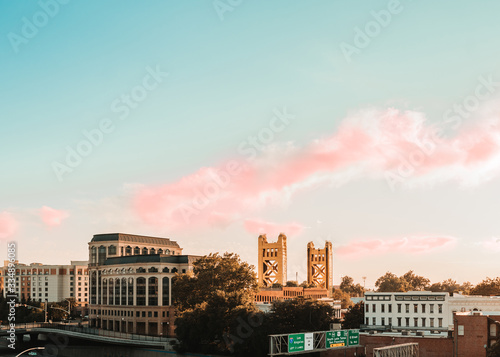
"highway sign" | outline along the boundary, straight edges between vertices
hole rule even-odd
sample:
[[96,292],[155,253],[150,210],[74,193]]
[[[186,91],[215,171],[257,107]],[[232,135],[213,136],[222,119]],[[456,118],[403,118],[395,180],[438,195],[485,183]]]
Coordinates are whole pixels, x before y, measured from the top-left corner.
[[314,349],[314,333],[306,333],[304,334],[305,338],[305,346],[304,350],[307,351],[309,351]]
[[326,348],[343,347],[347,346],[348,342],[348,330],[339,330],[335,331],[328,331],[326,334]]
[[360,341],[359,336],[359,330],[348,330],[348,345],[351,346],[359,345]]
[[300,352],[305,350],[305,338],[304,333],[300,333],[302,334],[292,334],[288,335],[288,352]]

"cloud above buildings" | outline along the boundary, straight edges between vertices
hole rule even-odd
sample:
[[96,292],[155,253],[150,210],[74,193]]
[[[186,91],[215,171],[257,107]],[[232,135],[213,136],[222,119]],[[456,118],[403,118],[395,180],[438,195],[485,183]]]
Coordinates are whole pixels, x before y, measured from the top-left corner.
[[236,220],[242,220],[269,206],[287,204],[296,192],[319,187],[336,187],[354,180],[365,179],[386,180],[389,194],[391,190],[429,187],[448,182],[455,182],[462,186],[474,186],[496,178],[500,171],[500,121],[496,112],[482,112],[482,117],[467,126],[451,118],[438,124],[430,124],[423,113],[412,111],[401,111],[391,108],[386,110],[374,109],[359,111],[345,118],[333,135],[317,139],[304,147],[271,143],[272,150],[260,150],[260,155],[244,156],[250,152],[247,142],[239,146],[240,157],[212,167],[205,167],[176,181],[162,185],[143,187],[135,194],[133,204],[135,211],[144,222],[153,225],[168,225],[173,228],[224,226]]
[[62,222],[65,219],[69,217],[69,213],[65,211],[61,210],[54,209],[50,207],[46,206],[44,206],[39,210],[39,214],[43,222],[46,226],[51,227],[59,226]]
[[336,256],[354,259],[369,256],[400,253],[409,254],[419,254],[430,253],[440,249],[453,247],[457,240],[455,237],[428,235],[430,236],[414,236],[386,239],[378,239],[356,240],[335,249]]
[[299,235],[303,231],[305,227],[300,224],[295,222],[286,224],[281,224],[254,219],[246,219],[244,222],[244,227],[246,231],[254,235],[266,234],[268,238],[274,239],[274,238],[278,237],[280,233],[284,233],[288,237],[293,237]]
[[486,249],[487,251],[492,252],[500,252],[500,238],[496,237],[493,237],[488,240],[481,242],[482,247]]
[[4,211],[0,213],[0,239],[7,239],[13,236],[16,232],[18,228],[18,224],[17,220],[13,217],[11,213]]

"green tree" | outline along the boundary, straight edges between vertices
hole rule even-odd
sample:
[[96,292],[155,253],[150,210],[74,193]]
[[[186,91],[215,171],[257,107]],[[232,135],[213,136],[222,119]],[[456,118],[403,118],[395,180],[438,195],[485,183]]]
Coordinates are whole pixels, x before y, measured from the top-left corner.
[[353,306],[349,308],[349,309],[344,316],[344,320],[342,323],[342,329],[358,329],[362,323],[364,325],[364,302],[359,302]]
[[378,278],[375,284],[378,292],[406,292],[406,283],[400,278],[393,273],[387,272],[386,274]]
[[353,278],[348,276],[344,276],[339,287],[341,290],[347,293],[352,297],[356,297],[363,296],[365,291],[365,289],[358,283],[359,284],[354,284],[354,282]]
[[348,308],[355,304],[351,301],[351,296],[347,292],[343,291],[340,289],[332,289],[332,299],[341,301],[341,308],[344,309]]
[[284,286],[289,287],[297,287],[299,286],[297,281],[287,281],[286,285]]
[[215,253],[201,258],[193,263],[193,273],[178,275],[174,280],[172,291],[175,305],[179,312],[179,316],[176,320],[176,334],[180,344],[176,347],[179,352],[227,353],[233,350],[226,337],[231,333],[232,326],[237,325],[242,316],[247,316],[257,311],[253,303],[254,295],[257,291],[257,282],[253,266],[240,260],[238,255],[230,253],[222,255]]
[[422,276],[419,276],[415,274],[412,270],[410,270],[402,276],[401,275],[400,279],[405,285],[405,291],[420,291],[425,290],[425,288],[429,286],[430,282],[430,280]]
[[271,287],[274,288],[281,288],[284,286],[280,283],[273,283]]
[[498,277],[494,279],[489,278],[489,277],[484,280],[475,286],[470,292],[471,295],[475,295],[492,296],[500,295],[500,277]]

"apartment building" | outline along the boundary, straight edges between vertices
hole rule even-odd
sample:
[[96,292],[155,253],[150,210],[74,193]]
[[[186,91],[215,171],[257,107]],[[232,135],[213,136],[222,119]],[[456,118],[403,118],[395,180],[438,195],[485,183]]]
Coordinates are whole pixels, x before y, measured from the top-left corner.
[[[70,265],[47,265],[39,263],[24,264],[16,262],[15,285],[15,292],[19,299],[41,301],[58,302],[70,298],[74,298],[77,304],[83,306],[87,306],[89,294],[88,279],[88,261],[71,261]],[[1,269],[1,275],[5,280],[8,270],[8,261],[4,261],[4,265]],[[3,297],[7,295],[6,289],[3,289]]]

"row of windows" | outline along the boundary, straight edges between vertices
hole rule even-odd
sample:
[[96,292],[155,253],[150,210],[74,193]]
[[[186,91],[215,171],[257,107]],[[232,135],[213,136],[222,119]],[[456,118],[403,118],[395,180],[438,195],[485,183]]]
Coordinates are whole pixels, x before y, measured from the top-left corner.
[[[439,325],[435,326],[435,318],[429,318],[429,325],[427,326],[427,318],[413,318],[413,326],[410,326],[410,318],[406,317],[404,321],[405,325],[403,326],[403,318],[399,317],[397,319],[397,324],[395,327],[436,327],[443,328],[443,318],[438,318],[437,321]],[[380,325],[385,326],[386,324],[386,320],[383,316],[380,320]],[[372,321],[372,325],[377,325],[377,318],[373,316]],[[393,322],[391,316],[387,320],[387,324],[393,326],[392,323]],[[366,325],[369,325],[369,319],[367,316],[365,319]],[[421,323],[419,324],[419,319]]]
[[[104,316],[130,317],[134,317],[134,311],[119,310],[97,309],[91,309],[91,314],[98,315],[102,314]],[[141,317],[145,318],[146,317],[158,317],[159,315],[158,311],[135,311],[135,317],[139,318]],[[170,317],[170,311],[162,311],[162,318]]]
[[[164,250],[160,248],[157,250],[154,248],[149,248],[149,249],[145,247],[141,248],[137,246],[133,249],[130,245],[126,247],[121,247],[121,256],[140,255],[149,255],[160,254],[175,255],[175,251],[171,251],[168,249]],[[92,264],[99,262],[101,265],[105,260],[107,255],[111,255],[117,255],[117,247],[113,245],[107,247],[107,254],[106,253],[106,247],[100,246],[99,248],[93,247],[90,249],[91,263]]]
[[[445,301],[445,295],[396,295],[395,298],[396,301]],[[366,295],[366,301],[392,301],[391,295]]]
[[[413,313],[419,313],[427,313],[427,306],[429,307],[428,310],[429,313],[435,313],[435,304],[413,304]],[[443,313],[443,304],[437,304],[437,313]],[[377,313],[377,304],[371,304],[372,308],[371,308],[373,313]],[[380,304],[381,314],[386,312],[385,304]],[[392,304],[387,304],[387,312],[392,314]],[[402,304],[397,304],[397,313],[402,313]],[[405,304],[405,313],[410,313],[410,304]],[[365,304],[365,311],[370,313],[370,304]],[[419,308],[420,305],[420,310]]]
[[[102,270],[102,274],[106,275],[107,274],[133,273],[134,272],[134,268],[127,268],[129,269],[123,268],[120,269],[118,268],[114,269],[107,269]],[[151,272],[155,273],[159,272],[159,269],[155,267],[151,267],[147,269],[143,267],[140,267],[135,269],[136,274],[137,273],[142,273]],[[165,266],[162,270],[163,273],[178,273],[178,269],[174,267],[174,268],[171,269]],[[186,269],[182,269],[182,273],[186,273]]]

